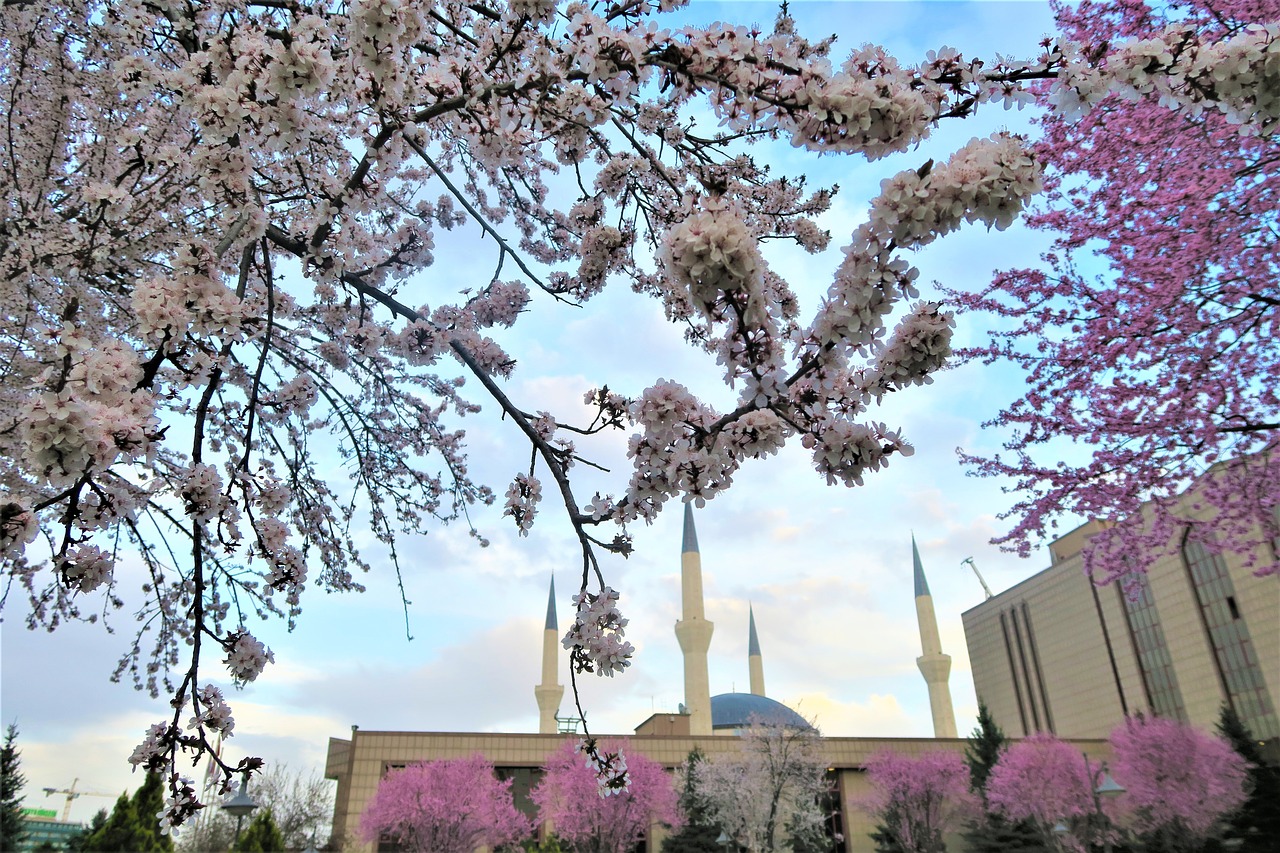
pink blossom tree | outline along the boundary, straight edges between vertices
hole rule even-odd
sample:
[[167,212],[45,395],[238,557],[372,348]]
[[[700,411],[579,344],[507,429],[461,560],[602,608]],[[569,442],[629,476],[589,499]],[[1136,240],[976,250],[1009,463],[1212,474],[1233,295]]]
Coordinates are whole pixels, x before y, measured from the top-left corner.
[[[538,807],[540,819],[551,824],[556,835],[568,842],[580,853],[630,853],[656,823],[677,829],[682,822],[674,780],[656,761],[626,750],[625,768],[629,783],[626,789],[613,789],[607,793],[598,786],[596,764],[572,741],[567,741],[545,765],[543,778],[530,794]],[[606,753],[623,755],[626,742],[605,742],[599,748]]]
[[[209,666],[239,685],[257,679],[275,656],[253,633],[260,618],[297,619],[308,586],[354,592],[370,562],[349,522],[356,515],[398,571],[396,539],[457,519],[496,494],[469,474],[463,424],[483,403],[530,449],[506,491],[505,512],[524,533],[542,508],[543,482],[582,547],[571,675],[622,671],[631,653],[598,554],[630,550],[629,525],[653,519],[669,499],[704,502],[729,486],[740,465],[800,442],[826,482],[852,486],[912,449],[902,434],[870,416],[887,394],[927,383],[950,355],[951,313],[918,297],[909,252],[971,223],[1006,228],[1041,187],[1039,155],[1008,133],[971,141],[946,159],[902,170],[871,201],[820,304],[802,310],[795,289],[760,254],[761,240],[784,239],[816,252],[832,238],[814,223],[833,196],[756,161],[751,144],[782,140],[813,153],[875,158],[910,150],[940,122],[1035,99],[1027,87],[1040,80],[1059,108],[1082,113],[1110,91],[1153,90],[1178,115],[1220,113],[1253,133],[1269,134],[1280,113],[1273,96],[1277,30],[1207,28],[1203,38],[1176,27],[1093,51],[1052,39],[1022,61],[984,61],[944,48],[911,65],[869,45],[837,58],[830,41],[807,41],[784,12],[771,32],[721,24],[683,27],[668,15],[682,0],[620,3],[232,0],[179,4],[132,0],[0,4],[0,96],[10,126],[0,150],[0,263],[6,275],[0,324],[0,557],[11,588],[28,597],[33,627],[98,616],[138,597],[141,628],[116,672],[169,702],[129,760],[172,779],[163,821],[173,828],[202,807],[177,763],[204,753],[230,785],[263,762],[212,748],[235,724]],[[524,314],[588,300],[610,284],[653,297],[695,345],[717,356],[715,372],[618,390],[602,375],[582,388],[590,414],[545,411],[503,384],[517,366],[501,341]],[[578,435],[629,429],[628,474],[591,500],[573,490]],[[484,237],[495,269],[443,295],[431,264],[456,227]],[[137,561],[143,589],[125,594],[117,559]],[[738,395],[726,412],[701,399],[724,382]],[[711,109],[724,131],[704,135],[692,121],[696,109]]]
[[[1213,517],[1218,540],[1204,545],[1238,550],[1260,575],[1280,570],[1280,559],[1271,545],[1280,534],[1280,459],[1275,452],[1280,431],[1280,349],[1274,346],[1280,310],[1276,230],[1280,188],[1275,126],[1260,134],[1242,133],[1238,121],[1218,111],[1170,112],[1161,87],[1138,84],[1093,97],[1097,106],[1082,117],[1051,110],[1040,119],[1045,138],[1033,147],[1047,168],[1045,204],[1026,221],[1060,235],[1043,268],[1006,271],[981,294],[952,293],[962,306],[994,313],[1006,319],[990,343],[965,355],[1012,362],[1027,370],[1028,391],[991,422],[1013,432],[1006,452],[992,458],[965,457],[981,474],[1011,478],[1013,527],[999,542],[1024,554],[1063,517],[1102,518],[1116,525],[1095,537],[1083,553],[1086,569],[1101,583],[1144,569],[1133,553],[1160,554],[1180,545],[1185,534],[1204,540],[1206,529],[1175,509],[1172,500],[1216,463],[1229,462],[1196,487],[1197,515]],[[1175,2],[1085,0],[1054,5],[1059,23],[1084,53],[1100,55],[1120,41],[1138,39],[1156,56],[1179,48],[1164,36],[1228,38],[1280,19],[1276,0],[1190,0]],[[1071,444],[1084,446],[1080,461],[1064,460],[1061,450]]]
[[1028,820],[1034,823],[1046,839],[1052,838],[1053,827],[1060,822],[1088,821],[1096,809],[1093,790],[1094,786],[1083,756],[1077,748],[1049,734],[1037,734],[1012,744],[1004,751],[988,778],[986,791],[989,808],[1012,821]]
[[413,764],[389,772],[380,782],[361,819],[360,834],[365,842],[376,842],[382,838],[391,839],[405,850],[426,853],[471,853],[481,845],[494,849],[521,841],[529,836],[532,829],[531,822],[515,808],[511,792],[511,780],[498,781],[491,763],[478,754],[466,759],[445,759]]
[[940,853],[946,849],[943,837],[972,804],[969,789],[969,772],[961,755],[950,752],[931,752],[916,756],[906,756],[887,749],[874,754],[867,760],[865,768],[873,792],[863,805],[877,818],[881,829],[898,848],[907,853]]
[[1113,731],[1110,738],[1115,757],[1110,767],[1116,780],[1127,789],[1118,805],[1126,812],[1126,825],[1146,841],[1150,849],[1173,852],[1203,850],[1206,842],[1221,829],[1221,821],[1244,803],[1246,796],[1247,765],[1227,741],[1180,722],[1159,718],[1131,718]]

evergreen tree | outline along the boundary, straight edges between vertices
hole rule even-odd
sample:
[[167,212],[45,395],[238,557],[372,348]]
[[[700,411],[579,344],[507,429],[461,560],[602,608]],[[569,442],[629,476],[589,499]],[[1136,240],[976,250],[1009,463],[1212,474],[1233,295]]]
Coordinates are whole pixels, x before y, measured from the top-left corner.
[[908,853],[887,826],[891,823],[896,822],[896,818],[891,808],[880,815],[881,820],[870,836],[874,845],[875,853]]
[[705,758],[699,749],[695,748],[687,757],[683,775],[684,782],[679,801],[679,807],[685,817],[685,823],[680,830],[664,839],[661,853],[724,853],[724,849],[716,841],[721,831],[711,817],[709,803],[699,790],[697,778],[697,767]]
[[105,825],[108,819],[108,813],[106,809],[100,809],[87,827],[80,832],[68,838],[66,849],[70,853],[88,853],[93,849],[88,846],[89,839]]
[[[976,727],[970,735],[965,753],[965,761],[970,771],[970,790],[981,798],[982,808],[978,816],[971,821],[963,834],[972,853],[1026,853],[1049,850],[1045,842],[1030,821],[1012,822],[987,808],[986,784],[992,770],[1009,741],[984,703],[980,701]],[[884,848],[882,853],[893,853],[892,849]]]
[[1267,762],[1258,749],[1258,742],[1234,710],[1224,704],[1217,727],[1218,732],[1249,764],[1249,796],[1245,803],[1229,822],[1225,838],[1239,839],[1243,844],[1235,849],[1242,853],[1274,853],[1280,840],[1280,768]]
[[158,815],[164,809],[165,793],[163,780],[159,773],[148,772],[143,784],[133,795],[132,804],[138,823],[138,844],[135,849],[140,853],[173,853],[174,848],[172,837],[161,832]]
[[980,701],[978,710],[977,725],[968,739],[965,754],[965,760],[970,772],[970,788],[975,793],[984,794],[987,780],[1007,742],[1007,738],[997,724],[984,702]]
[[251,823],[240,836],[232,849],[234,853],[277,853],[286,849],[283,836],[276,824],[269,808],[260,809]]
[[0,751],[0,850],[15,850],[26,838],[27,833],[21,808],[23,799],[22,790],[25,784],[25,779],[20,771],[20,754],[15,744],[18,731],[15,724],[9,724],[5,734],[3,747]]
[[122,793],[105,822],[85,838],[83,849],[95,853],[131,853],[139,848],[138,819],[132,802],[127,793]]
[[132,797],[122,793],[111,813],[102,825],[87,834],[80,849],[97,853],[173,853],[172,837],[161,833],[157,814],[163,809],[164,799],[163,781],[158,773],[150,772]]

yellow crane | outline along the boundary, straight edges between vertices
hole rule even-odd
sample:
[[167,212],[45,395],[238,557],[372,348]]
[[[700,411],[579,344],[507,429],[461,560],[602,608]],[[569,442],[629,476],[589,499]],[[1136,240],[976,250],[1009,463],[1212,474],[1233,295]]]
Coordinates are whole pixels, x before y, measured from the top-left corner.
[[59,789],[45,786],[43,790],[46,795],[61,794],[66,794],[65,804],[61,819],[63,823],[69,822],[69,813],[74,799],[83,796],[88,796],[114,798],[119,795],[107,793],[77,790],[78,777],[73,780],[70,788]]

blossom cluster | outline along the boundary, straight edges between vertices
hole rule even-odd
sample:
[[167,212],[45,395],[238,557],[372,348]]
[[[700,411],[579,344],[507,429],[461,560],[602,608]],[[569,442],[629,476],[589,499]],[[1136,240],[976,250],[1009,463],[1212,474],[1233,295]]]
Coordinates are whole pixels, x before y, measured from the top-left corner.
[[511,516],[515,522],[520,536],[527,536],[533,524],[537,511],[537,505],[541,498],[541,483],[534,475],[518,474],[507,490],[504,516]]
[[165,800],[163,808],[156,815],[162,835],[170,836],[177,834],[180,827],[192,816],[206,806],[199,801],[191,779],[175,775],[169,786],[170,794]]
[[571,665],[575,672],[595,672],[600,676],[612,676],[630,666],[634,648],[631,643],[623,639],[628,621],[617,608],[619,593],[605,586],[599,593],[593,594],[583,590],[572,598],[576,609],[575,623],[562,639],[563,648],[570,651]]
[[237,684],[241,684],[254,681],[269,662],[274,662],[274,654],[247,631],[240,631],[223,642],[229,654],[225,662]]
[[121,340],[94,341],[75,325],[65,321],[49,334],[59,361],[46,369],[40,379],[43,389],[29,399],[24,417],[19,422],[22,445],[31,470],[55,486],[66,486],[88,470],[108,468],[120,458],[148,460],[155,451],[151,441],[158,435],[154,396],[136,387],[142,371],[135,351]]
[[658,255],[659,260],[674,283],[685,289],[693,305],[705,314],[714,315],[725,297],[741,295],[746,321],[757,325],[763,320],[762,261],[755,236],[748,229],[734,205],[716,197],[703,200],[698,211],[684,218],[663,236]]
[[196,715],[190,718],[187,728],[192,729],[203,727],[227,737],[232,735],[235,724],[230,708],[225,702],[221,691],[213,685],[207,685],[197,692],[194,701],[197,711]]
[[59,570],[65,584],[81,592],[89,592],[110,581],[114,567],[114,559],[106,552],[94,545],[78,544],[65,553],[59,562]]
[[625,794],[629,790],[630,780],[626,759],[621,747],[613,751],[602,750],[595,738],[583,738],[575,747],[575,751],[584,754],[585,764],[595,775],[598,795],[602,798]]
[[162,722],[151,725],[144,740],[136,747],[129,759],[129,763],[148,771],[161,770],[167,766],[167,761],[169,748],[176,738],[176,733],[170,724]]
[[10,502],[0,506],[0,553],[20,549],[34,541],[40,530],[35,514],[16,503]]
[[1253,22],[1223,40],[1202,42],[1194,26],[1175,21],[1147,38],[1133,39],[1118,46],[1100,66],[1088,63],[1079,44],[1065,39],[1054,50],[1063,68],[1050,89],[1050,102],[1068,118],[1079,118],[1108,94],[1115,93],[1133,100],[1152,94],[1166,107],[1185,110],[1194,116],[1208,107],[1221,111],[1230,123],[1241,126],[1241,133],[1270,134],[1280,119],[1280,22]]

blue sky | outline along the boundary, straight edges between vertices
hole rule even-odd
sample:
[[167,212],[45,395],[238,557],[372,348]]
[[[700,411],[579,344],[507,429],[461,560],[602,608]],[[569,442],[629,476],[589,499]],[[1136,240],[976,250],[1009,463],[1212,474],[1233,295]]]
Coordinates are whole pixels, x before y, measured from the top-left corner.
[[[1048,565],[1044,551],[1023,562],[987,543],[1006,528],[995,516],[1011,502],[996,482],[965,477],[954,450],[995,452],[1003,437],[979,425],[1020,394],[1021,376],[1008,369],[967,365],[941,375],[934,385],[894,396],[874,417],[901,428],[917,450],[852,490],[824,485],[799,447],[743,469],[731,490],[697,512],[709,618],[717,625],[711,649],[711,691],[747,690],[747,602],[754,604],[769,692],[835,735],[930,736],[928,698],[914,659],[920,652],[912,598],[911,535],[914,530],[934,597],[945,652],[954,656],[951,686],[961,733],[971,730],[976,707],[959,614],[983,600],[981,586],[961,561],[972,556],[994,590],[1005,588]],[[533,697],[548,579],[555,574],[564,625],[580,557],[549,501],[531,535],[520,540],[499,506],[474,512],[472,519],[493,544],[481,550],[463,528],[445,529],[401,546],[413,642],[408,642],[396,580],[385,560],[377,560],[365,595],[335,596],[309,590],[298,629],[290,635],[278,625],[260,632],[277,657],[258,682],[231,696],[238,724],[228,754],[252,753],[302,769],[321,768],[327,737],[346,735],[353,723],[365,729],[535,731],[538,713]],[[66,787],[77,777],[81,789],[114,793],[138,785],[125,760],[149,724],[163,718],[166,706],[107,678],[131,636],[131,620],[117,617],[111,637],[99,627],[65,626],[52,635],[25,630],[19,603],[4,613],[1,718],[19,723],[29,804],[61,808],[61,798],[43,798],[41,787]],[[521,362],[507,389],[524,408],[573,413],[584,391],[603,383],[632,395],[659,378],[675,378],[713,399],[725,399],[710,359],[686,348],[657,305],[619,288],[578,309],[541,300],[505,343]],[[671,710],[683,699],[679,652],[672,628],[678,614],[680,511],[673,503],[653,526],[633,529],[637,554],[605,563],[610,582],[619,589],[637,653],[633,668],[617,679],[585,678],[583,696],[594,731],[627,734],[654,710]],[[799,30],[813,39],[838,32],[837,58],[866,42],[882,43],[907,63],[945,44],[975,55],[1030,55],[1053,26],[1047,4],[1035,2],[792,2]],[[848,157],[815,157],[782,144],[768,154],[774,169],[843,188],[823,224],[833,232],[832,250],[816,257],[769,247],[769,260],[795,283],[805,309],[811,312],[882,177],[945,156],[976,135],[1027,128],[1028,115],[993,107],[973,121],[946,124],[920,149],[870,165]],[[914,256],[925,282],[980,288],[996,269],[1034,264],[1048,238],[1016,227],[1000,233],[970,227]],[[473,470],[500,494],[528,455],[488,412],[468,424]],[[457,290],[488,280],[490,256],[475,251],[474,234],[441,235],[437,263],[422,285]],[[770,25],[777,9],[773,3],[695,3],[686,19]],[[595,441],[592,449],[616,470],[598,486],[615,492],[625,475],[624,436]],[[962,317],[956,343],[981,340],[988,318]],[[86,819],[111,800],[88,797],[75,801],[72,817]],[[588,475],[576,489],[585,502],[596,487]]]

